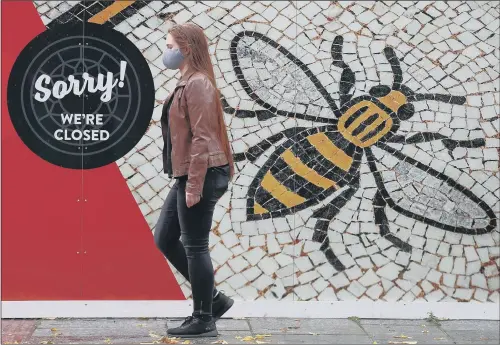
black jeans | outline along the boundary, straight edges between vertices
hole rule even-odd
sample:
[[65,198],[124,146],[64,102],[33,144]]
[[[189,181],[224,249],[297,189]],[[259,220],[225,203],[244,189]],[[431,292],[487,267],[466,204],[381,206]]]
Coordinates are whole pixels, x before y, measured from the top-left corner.
[[171,263],[191,284],[195,314],[212,314],[212,299],[215,294],[214,281],[214,273],[209,251],[209,237],[215,205],[227,190],[229,181],[229,166],[208,168],[205,180],[202,195],[200,202],[190,208],[186,206],[185,188],[187,180],[186,176],[179,178],[169,193],[162,208],[158,222],[155,228],[154,239],[156,245]]

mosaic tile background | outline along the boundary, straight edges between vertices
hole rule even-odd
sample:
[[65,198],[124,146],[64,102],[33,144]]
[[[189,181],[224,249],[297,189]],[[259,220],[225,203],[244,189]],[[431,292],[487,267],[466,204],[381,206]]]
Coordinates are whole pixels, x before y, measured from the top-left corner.
[[[172,182],[162,174],[160,117],[162,103],[176,83],[177,74],[163,69],[161,58],[168,23],[194,22],[205,29],[225,106],[226,120],[239,171],[229,190],[216,207],[210,244],[218,287],[237,299],[435,301],[500,302],[500,234],[498,225],[500,184],[499,161],[500,100],[499,85],[500,3],[493,1],[362,1],[200,1],[136,1],[110,16],[109,3],[94,1],[34,1],[42,19],[48,27],[74,20],[97,20],[126,34],[148,58],[155,79],[157,104],[150,129],[136,147],[117,163],[152,231]],[[176,274],[186,296],[190,295],[189,284]]]

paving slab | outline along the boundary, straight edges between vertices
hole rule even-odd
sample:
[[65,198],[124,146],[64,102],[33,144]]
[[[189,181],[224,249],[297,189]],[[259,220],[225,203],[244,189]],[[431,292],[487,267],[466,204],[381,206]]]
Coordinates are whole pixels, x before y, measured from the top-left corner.
[[17,342],[19,343],[27,341],[31,337],[37,326],[39,320],[2,320],[2,343],[8,342],[13,343]]
[[279,335],[274,335],[268,340],[270,344],[372,344],[372,340],[368,336],[359,334],[341,335],[327,334],[329,335],[316,335],[314,336],[302,334],[287,334],[281,335],[277,334]]
[[372,339],[378,343],[400,342],[407,341],[417,341],[418,344],[432,344],[436,343],[443,344],[453,344],[453,340],[436,325],[428,323],[422,320],[360,320],[360,325],[366,333],[372,337]]
[[264,333],[277,334],[281,333],[294,334],[308,334],[312,333],[323,334],[331,334],[364,335],[363,330],[354,322],[344,319],[298,319],[276,318],[254,318],[249,320],[252,331],[258,333]]
[[[248,321],[245,319],[220,319],[217,323],[217,329],[220,331],[245,331],[250,332],[250,327]],[[177,327],[185,320],[181,319],[169,319],[167,322],[169,328]]]

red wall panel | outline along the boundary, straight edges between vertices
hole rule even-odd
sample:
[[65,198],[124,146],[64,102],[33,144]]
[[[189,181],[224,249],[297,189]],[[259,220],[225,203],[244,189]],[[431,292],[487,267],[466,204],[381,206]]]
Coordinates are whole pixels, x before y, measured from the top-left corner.
[[164,258],[154,246],[152,234],[128,188],[116,164],[92,170],[73,170],[61,168],[45,162],[26,148],[17,135],[10,121],[6,99],[6,88],[10,70],[17,56],[27,43],[45,29],[32,1],[2,1],[2,77],[1,81],[2,103],[2,138],[1,142],[2,158],[2,300],[72,300],[91,299],[98,300],[185,299]]

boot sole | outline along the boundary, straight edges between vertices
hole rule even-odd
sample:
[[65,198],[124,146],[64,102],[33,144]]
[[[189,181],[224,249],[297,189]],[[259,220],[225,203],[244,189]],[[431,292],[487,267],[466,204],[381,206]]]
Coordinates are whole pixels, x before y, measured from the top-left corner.
[[171,337],[182,338],[193,338],[212,337],[216,337],[219,335],[217,330],[214,330],[209,332],[198,334],[194,334],[196,335],[190,334],[181,335],[179,334],[169,334],[167,331],[167,335]]
[[220,313],[216,316],[214,317],[215,321],[219,320],[233,305],[234,304],[234,300],[231,299],[223,308]]

